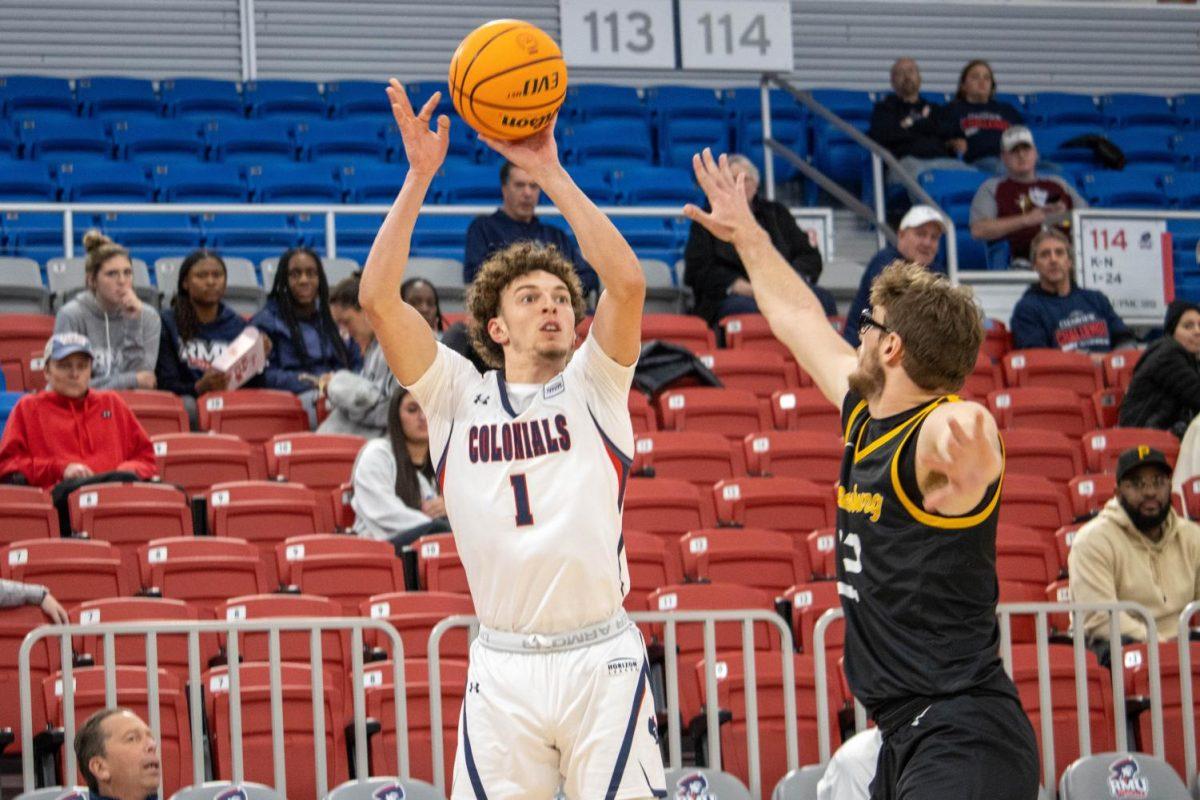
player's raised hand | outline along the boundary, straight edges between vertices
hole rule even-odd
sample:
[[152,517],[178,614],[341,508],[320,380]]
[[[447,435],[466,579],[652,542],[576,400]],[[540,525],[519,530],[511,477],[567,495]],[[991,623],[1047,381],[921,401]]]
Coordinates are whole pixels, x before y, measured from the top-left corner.
[[946,431],[938,445],[918,457],[919,464],[930,472],[944,477],[944,482],[924,494],[924,506],[927,511],[946,514],[965,513],[956,505],[961,505],[963,498],[972,498],[976,504],[981,499],[986,488],[999,472],[1002,461],[993,437],[987,430],[984,410],[976,411],[970,432],[954,417],[948,418]]
[[723,154],[717,160],[713,156],[710,148],[705,148],[702,153],[693,156],[693,167],[697,181],[709,200],[711,211],[706,212],[693,204],[684,205],[683,214],[693,221],[700,224],[717,238],[727,242],[732,241],[738,232],[751,229],[758,226],[749,205],[744,186],[744,174],[735,176],[730,168],[727,155]]
[[404,89],[399,81],[392,77],[386,90],[393,114],[401,134],[411,172],[432,176],[441,167],[448,150],[450,121],[446,115],[439,115],[436,124],[436,128],[431,130],[430,124],[441,93],[436,91],[426,102],[419,113],[415,114]]
[[556,169],[560,165],[554,131],[557,120],[557,114],[549,123],[535,133],[527,137],[513,141],[498,140],[481,134],[478,138],[511,163],[536,178],[550,170]]

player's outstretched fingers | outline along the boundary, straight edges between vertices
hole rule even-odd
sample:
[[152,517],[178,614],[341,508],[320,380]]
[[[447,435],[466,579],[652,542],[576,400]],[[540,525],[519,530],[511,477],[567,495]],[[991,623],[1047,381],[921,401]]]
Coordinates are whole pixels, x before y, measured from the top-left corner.
[[423,105],[418,117],[421,121],[427,124],[432,120],[434,111],[441,97],[441,91],[435,91],[433,95]]
[[396,78],[391,78],[386,91],[388,97],[394,113],[399,121],[401,113],[404,117],[410,118],[414,116],[411,105],[403,86]]

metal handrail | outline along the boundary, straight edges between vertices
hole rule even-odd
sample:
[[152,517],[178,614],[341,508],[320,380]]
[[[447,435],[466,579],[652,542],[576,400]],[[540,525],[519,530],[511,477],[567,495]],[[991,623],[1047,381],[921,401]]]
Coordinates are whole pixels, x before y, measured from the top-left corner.
[[1200,788],[1200,778],[1197,774],[1196,741],[1195,700],[1192,683],[1192,668],[1190,646],[1191,622],[1193,617],[1200,613],[1200,601],[1193,601],[1186,606],[1179,616],[1177,635],[1177,643],[1179,650],[1179,664],[1184,752],[1185,780],[1194,795]]

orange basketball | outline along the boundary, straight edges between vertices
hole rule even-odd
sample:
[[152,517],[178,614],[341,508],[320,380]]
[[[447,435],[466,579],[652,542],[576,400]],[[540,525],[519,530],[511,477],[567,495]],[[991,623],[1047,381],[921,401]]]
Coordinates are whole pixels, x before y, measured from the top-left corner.
[[503,19],[489,22],[479,27],[462,40],[451,61],[449,72],[450,96],[459,115],[475,130],[491,138],[513,140],[531,135],[549,123],[562,104],[567,86],[567,70],[558,45],[550,36],[532,24],[517,20]]

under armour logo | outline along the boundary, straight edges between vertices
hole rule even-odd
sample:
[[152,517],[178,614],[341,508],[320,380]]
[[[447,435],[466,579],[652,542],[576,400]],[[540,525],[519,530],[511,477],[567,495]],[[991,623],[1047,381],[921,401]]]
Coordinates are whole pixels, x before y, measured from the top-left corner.
[[468,693],[473,693],[477,694],[480,693],[479,682],[469,682],[467,686]]
[[490,398],[483,394],[477,394],[474,398],[473,403],[477,405],[487,405]]

